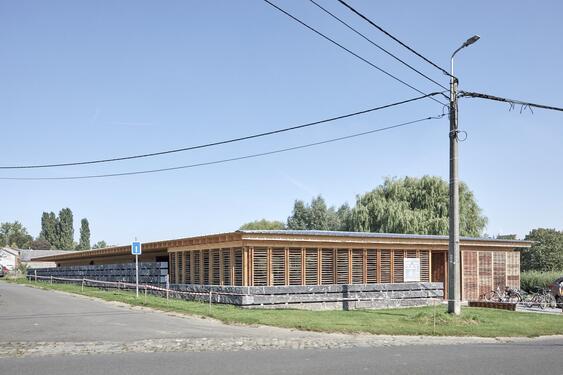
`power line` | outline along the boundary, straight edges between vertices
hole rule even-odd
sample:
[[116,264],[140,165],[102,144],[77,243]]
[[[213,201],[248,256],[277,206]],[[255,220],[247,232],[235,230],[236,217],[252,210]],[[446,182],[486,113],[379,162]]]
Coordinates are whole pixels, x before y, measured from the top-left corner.
[[0,180],[22,180],[26,181],[33,180],[74,180],[104,178],[148,174],[171,171],[199,167],[225,163],[237,161],[271,155],[297,150],[321,145],[340,141],[385,131],[430,120],[442,118],[444,115],[428,117],[415,120],[363,132],[317,142],[279,149],[271,151],[212,161],[173,167],[146,170],[106,174],[74,176],[48,177],[0,177]]
[[384,29],[380,26],[376,24],[370,19],[355,9],[343,0],[338,0],[339,2],[350,10],[373,26],[398,43],[413,53],[444,73],[446,76],[452,77],[450,73],[427,58],[400,40]]
[[460,91],[459,97],[479,98],[491,100],[495,101],[506,102],[510,104],[511,108],[515,105],[521,105],[522,109],[527,108],[532,108],[532,107],[536,108],[552,110],[559,111],[563,111],[563,108],[534,103],[511,99],[504,98],[491,95],[472,92]]
[[438,92],[421,96],[380,106],[360,111],[308,123],[261,133],[214,142],[193,146],[142,154],[94,160],[62,163],[29,165],[7,166],[0,166],[0,169],[31,169],[44,168],[61,167],[96,164],[121,161],[135,159],[151,157],[162,155],[182,152],[216,146],[242,141],[296,130],[327,123],[368,113],[393,107],[423,99],[424,98],[442,94]]
[[382,47],[350,25],[334,14],[313,0],[308,0],[312,3],[355,33],[360,36],[371,44],[379,49],[396,60],[409,68],[423,77],[441,87],[446,90],[450,89],[436,81],[412,66],[389,51]]
[[[413,86],[394,75],[381,68],[365,58],[352,51],[338,42],[312,27],[283,9],[268,0],[263,0],[263,1],[308,29],[332,43],[350,54],[386,75],[421,94],[426,94],[426,93]],[[430,99],[434,100],[442,105],[447,107],[448,105],[434,98],[430,97]]]

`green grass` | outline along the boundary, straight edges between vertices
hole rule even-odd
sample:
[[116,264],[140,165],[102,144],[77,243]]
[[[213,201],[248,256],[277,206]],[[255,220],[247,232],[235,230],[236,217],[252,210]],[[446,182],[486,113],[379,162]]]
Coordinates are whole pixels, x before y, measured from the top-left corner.
[[563,276],[563,270],[561,271],[552,271],[548,272],[532,271],[526,271],[521,273],[521,289],[529,292],[534,291],[537,287],[546,288],[558,278]]
[[229,324],[264,325],[323,332],[362,333],[393,335],[479,336],[483,337],[532,336],[563,334],[563,316],[465,307],[460,317],[448,315],[443,304],[432,307],[374,310],[336,311],[276,310],[250,310],[227,305],[211,305],[204,303],[175,300],[152,296],[136,298],[134,293],[119,291],[105,291],[95,288],[85,288],[82,292],[80,286],[64,284],[35,283],[22,279],[7,281],[48,289],[63,291],[102,299],[108,301],[115,301],[137,306],[144,306],[160,310],[204,317],[210,317]]

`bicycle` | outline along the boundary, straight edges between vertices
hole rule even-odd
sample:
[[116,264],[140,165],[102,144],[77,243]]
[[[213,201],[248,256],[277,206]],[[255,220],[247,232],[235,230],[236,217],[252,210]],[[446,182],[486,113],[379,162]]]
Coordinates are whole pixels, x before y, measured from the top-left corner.
[[499,285],[497,288],[486,293],[483,297],[484,301],[495,302],[501,302],[518,303],[522,301],[522,294],[519,290],[511,288],[506,286],[502,292]]

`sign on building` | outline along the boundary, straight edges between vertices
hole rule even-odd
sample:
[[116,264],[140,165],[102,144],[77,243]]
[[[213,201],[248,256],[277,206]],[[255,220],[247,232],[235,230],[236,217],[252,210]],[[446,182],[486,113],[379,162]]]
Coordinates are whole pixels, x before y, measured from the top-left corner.
[[420,280],[420,258],[404,258],[404,281],[407,282],[414,282],[412,281],[419,282]]

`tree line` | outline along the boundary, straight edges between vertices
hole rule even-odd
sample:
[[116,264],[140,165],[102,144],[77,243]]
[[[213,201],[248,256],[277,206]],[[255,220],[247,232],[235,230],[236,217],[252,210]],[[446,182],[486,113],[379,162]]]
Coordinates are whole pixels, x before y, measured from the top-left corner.
[[[254,230],[317,230],[417,234],[447,235],[449,226],[448,213],[449,198],[448,183],[439,177],[425,176],[421,178],[405,177],[400,179],[388,178],[373,190],[357,196],[355,205],[351,208],[346,202],[338,207],[328,205],[320,195],[312,199],[310,203],[295,199],[291,214],[285,222],[262,219],[244,224],[239,229]],[[531,248],[521,251],[521,267],[523,271],[531,270],[542,271],[563,271],[563,231],[545,228],[539,228],[531,230],[525,239],[533,242]],[[487,221],[473,194],[465,183],[460,183],[460,232],[462,236],[477,237],[490,237],[483,233]],[[496,239],[516,239],[516,235],[498,235]]]
[[79,243],[74,242],[74,220],[71,208],[64,208],[59,211],[58,215],[53,212],[43,212],[41,219],[41,231],[35,239],[19,221],[0,223],[0,245],[10,247],[22,249],[47,249],[70,250],[87,250],[93,248],[100,248],[107,247],[106,241],[99,241],[93,246],[91,246],[89,222],[85,217],[80,222]]
[[[448,183],[438,176],[425,176],[420,178],[413,177],[395,178],[386,178],[383,183],[371,191],[357,196],[355,205],[351,208],[346,202],[338,207],[328,206],[322,196],[314,197],[309,204],[301,200],[295,200],[291,214],[286,222],[262,220],[244,224],[240,229],[271,229],[316,230],[393,233],[446,235],[448,231],[448,208],[449,202]],[[486,225],[487,221],[476,201],[474,196],[465,183],[460,183],[460,235],[476,237],[480,236]]]

